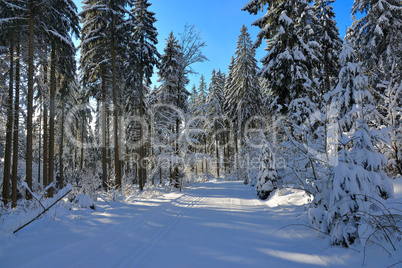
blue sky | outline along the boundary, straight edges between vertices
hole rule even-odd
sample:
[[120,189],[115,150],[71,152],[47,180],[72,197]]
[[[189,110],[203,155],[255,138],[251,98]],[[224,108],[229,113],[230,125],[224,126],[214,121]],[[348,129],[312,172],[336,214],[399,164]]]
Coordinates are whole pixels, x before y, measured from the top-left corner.
[[[208,83],[213,69],[220,69],[226,73],[232,56],[234,55],[239,34],[243,23],[248,29],[253,41],[255,40],[259,29],[250,25],[262,15],[262,13],[255,16],[240,10],[249,0],[204,0],[200,1],[192,0],[148,0],[152,4],[150,11],[155,12],[157,21],[155,25],[159,33],[158,39],[160,43],[156,46],[162,55],[166,40],[171,30],[176,36],[183,31],[185,24],[195,25],[196,30],[201,32],[201,36],[207,46],[203,51],[209,61],[193,65],[193,69],[200,73],[190,77],[189,89],[194,84],[198,85],[201,73],[204,75]],[[338,0],[333,4],[341,37],[344,37],[346,30],[352,23],[350,12],[354,0]],[[264,55],[264,42],[256,53],[258,62]],[[156,83],[157,75],[155,74],[152,80]],[[79,7],[81,0],[74,0]]]

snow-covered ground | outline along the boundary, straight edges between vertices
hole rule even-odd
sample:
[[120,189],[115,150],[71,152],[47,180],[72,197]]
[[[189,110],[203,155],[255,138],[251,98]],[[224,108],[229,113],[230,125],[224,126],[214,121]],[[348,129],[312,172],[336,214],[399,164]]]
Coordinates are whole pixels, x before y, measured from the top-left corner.
[[[42,218],[23,229],[15,235],[6,232],[5,226],[11,222],[10,218],[0,226],[0,267],[245,267],[361,267],[364,253],[363,248],[348,249],[330,246],[328,238],[302,225],[307,225],[306,208],[310,198],[303,191],[292,189],[283,189],[276,192],[268,201],[262,201],[257,198],[254,190],[240,182],[213,181],[206,183],[196,184],[182,192],[173,192],[154,199],[132,199],[125,202],[112,202],[108,204],[100,199],[95,210],[72,207],[71,211],[61,206],[55,206]],[[366,267],[387,267],[402,261],[401,247],[400,242],[397,250],[390,258],[380,247],[373,245],[366,249]],[[402,179],[398,179],[395,186],[397,197],[402,199]]]

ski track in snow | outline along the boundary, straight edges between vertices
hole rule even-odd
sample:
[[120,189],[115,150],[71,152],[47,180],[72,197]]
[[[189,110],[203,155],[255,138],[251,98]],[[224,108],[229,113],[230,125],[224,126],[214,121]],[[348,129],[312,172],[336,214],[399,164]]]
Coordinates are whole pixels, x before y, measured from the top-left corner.
[[[309,198],[303,191],[292,189],[285,189],[275,192],[269,200],[263,201],[257,198],[254,189],[245,185],[241,182],[214,181],[195,185],[180,193],[174,191],[159,198],[139,200],[128,204],[114,202],[109,205],[100,201],[96,212],[86,210],[79,221],[69,221],[65,217],[61,222],[40,220],[20,232],[17,236],[9,235],[0,235],[0,267],[196,267],[360,267],[362,263],[362,254],[358,254],[354,251],[330,246],[327,238],[323,238],[317,233],[301,225],[307,223],[305,208]],[[366,254],[369,258],[365,267],[385,267],[397,262],[399,258],[387,259],[385,254],[380,252],[378,247]]]

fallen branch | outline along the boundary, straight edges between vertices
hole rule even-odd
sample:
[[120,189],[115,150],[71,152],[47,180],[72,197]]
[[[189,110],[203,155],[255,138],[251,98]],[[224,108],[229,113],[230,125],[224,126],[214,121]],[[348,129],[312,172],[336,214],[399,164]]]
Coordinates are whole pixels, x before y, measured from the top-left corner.
[[59,198],[52,204],[49,207],[45,208],[42,206],[44,209],[43,211],[34,218],[14,231],[13,230],[13,234],[17,233],[20,230],[27,226],[33,222],[38,219],[51,208],[66,196],[72,191],[72,189],[71,185],[69,185],[65,188],[70,188],[66,193]]

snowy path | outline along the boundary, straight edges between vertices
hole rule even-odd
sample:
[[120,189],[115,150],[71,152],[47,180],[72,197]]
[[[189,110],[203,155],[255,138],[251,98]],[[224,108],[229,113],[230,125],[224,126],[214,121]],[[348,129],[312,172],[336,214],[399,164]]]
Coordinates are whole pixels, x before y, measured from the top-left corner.
[[353,256],[353,252],[342,249],[332,248],[314,232],[301,226],[292,226],[280,229],[289,224],[305,223],[304,207],[288,204],[302,202],[306,199],[301,192],[284,191],[273,200],[263,202],[257,199],[254,190],[239,182],[211,182],[196,185],[181,193],[171,193],[157,199],[137,201],[133,204],[116,203],[99,205],[97,212],[83,214],[79,220],[72,220],[66,217],[59,222],[49,217],[23,230],[16,236],[0,236],[0,267],[305,267],[320,266],[343,267],[350,264],[361,265],[361,259]]

